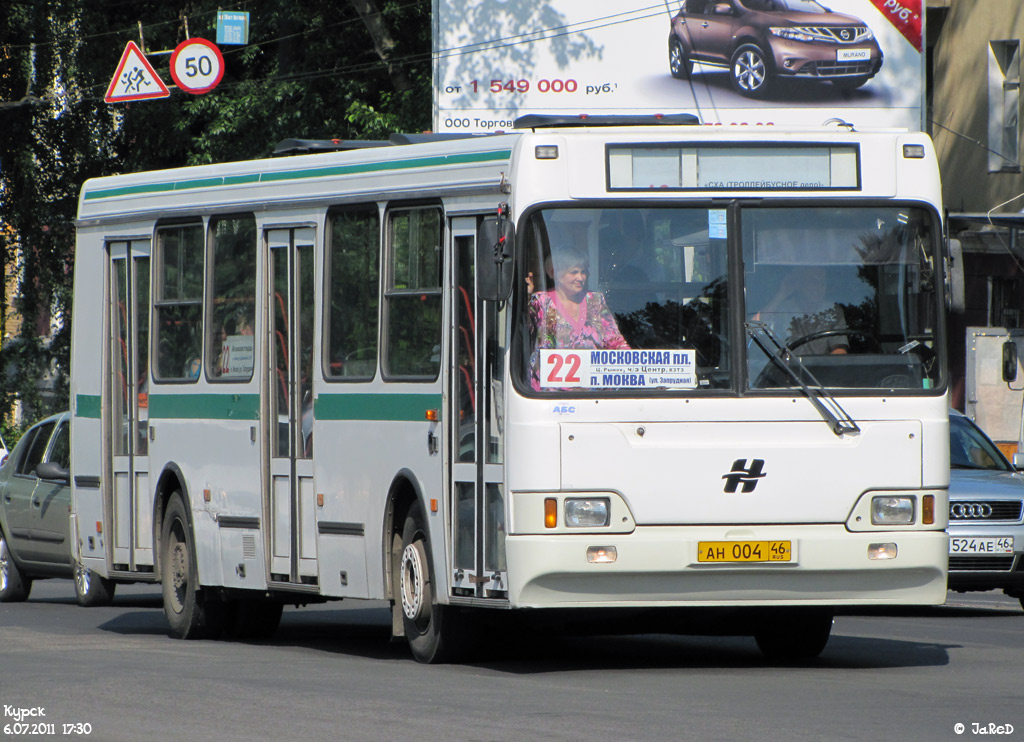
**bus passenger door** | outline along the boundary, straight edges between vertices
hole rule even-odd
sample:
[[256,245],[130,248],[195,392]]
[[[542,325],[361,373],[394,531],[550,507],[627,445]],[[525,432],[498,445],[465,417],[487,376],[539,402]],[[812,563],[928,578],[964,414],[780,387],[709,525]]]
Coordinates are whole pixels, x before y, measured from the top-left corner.
[[111,486],[103,496],[111,498],[104,509],[111,561],[115,568],[134,571],[140,565],[154,565],[153,548],[152,513],[148,491],[148,434],[150,262],[151,243],[149,239],[109,242],[108,326],[107,347],[108,370],[104,404],[108,443],[106,447]]
[[265,510],[270,521],[270,582],[318,585],[313,467],[312,408],[315,232],[312,227],[267,230],[266,235],[269,257],[267,295],[269,321],[265,346],[268,350],[269,392],[265,397],[270,404],[264,415],[270,455],[269,491]]
[[504,310],[499,312],[497,303],[478,300],[476,292],[475,263],[475,241],[477,218],[455,218],[451,223],[455,269],[454,295],[452,299],[454,336],[451,341],[449,426],[451,467],[452,572],[451,579],[453,594],[479,598],[504,598],[508,594],[504,546],[505,533],[503,475],[503,376],[502,359]]

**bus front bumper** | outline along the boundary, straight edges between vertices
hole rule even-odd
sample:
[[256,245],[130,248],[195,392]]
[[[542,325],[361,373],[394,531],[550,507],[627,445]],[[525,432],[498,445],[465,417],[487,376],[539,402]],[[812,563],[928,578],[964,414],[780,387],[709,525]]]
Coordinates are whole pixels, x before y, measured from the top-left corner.
[[[948,536],[944,531],[877,531],[854,534],[841,525],[791,525],[743,527],[703,526],[646,526],[627,534],[508,535],[506,542],[510,606],[515,608],[857,605],[940,605],[946,600]],[[741,559],[752,544],[790,543],[789,561],[704,563],[697,558],[700,543],[705,551],[739,543],[735,555]]]

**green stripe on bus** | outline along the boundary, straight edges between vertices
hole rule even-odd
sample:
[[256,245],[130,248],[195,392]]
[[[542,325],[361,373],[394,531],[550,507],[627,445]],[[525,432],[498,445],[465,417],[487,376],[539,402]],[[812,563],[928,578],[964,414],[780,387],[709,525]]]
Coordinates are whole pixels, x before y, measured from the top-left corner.
[[[320,394],[316,399],[314,412],[317,419],[326,420],[425,421],[427,410],[440,409],[441,398],[439,394],[354,394]],[[259,396],[254,394],[149,394],[149,418],[154,419],[235,419],[254,420],[259,418]],[[76,398],[75,413],[77,417],[99,419],[101,415],[101,399],[99,395],[78,394]]]
[[404,160],[394,160],[327,167],[205,178],[163,183],[152,183],[86,191],[83,200],[94,200],[119,196],[149,194],[194,189],[210,188],[256,182],[269,182],[305,178],[313,178],[449,165],[468,164],[507,160],[511,157],[511,149],[495,151],[442,155]]
[[84,200],[89,200],[127,195],[149,193],[169,192],[174,190],[174,183],[163,183],[159,184],[147,184],[132,186],[127,186],[96,191],[87,191],[84,196]]
[[227,393],[215,394],[192,393],[188,394],[156,394],[150,393],[148,399],[150,419],[205,419],[228,420],[259,420],[260,400],[259,394],[231,394]]
[[446,155],[403,161],[387,161],[320,168],[314,171],[306,169],[300,170],[265,173],[260,176],[261,182],[266,182],[314,177],[327,177],[406,169],[413,167],[429,167],[507,159],[509,153],[496,152],[455,155]]
[[253,174],[230,176],[226,176],[224,179],[224,185],[234,185],[258,182],[259,180],[259,174],[253,173]]
[[424,421],[428,410],[439,410],[442,400],[440,394],[353,394],[321,394],[317,396],[314,406],[314,417],[318,420],[416,421]]
[[98,395],[90,395],[80,394],[76,396],[75,411],[75,416],[83,418],[89,418],[100,419],[101,415],[101,397]]

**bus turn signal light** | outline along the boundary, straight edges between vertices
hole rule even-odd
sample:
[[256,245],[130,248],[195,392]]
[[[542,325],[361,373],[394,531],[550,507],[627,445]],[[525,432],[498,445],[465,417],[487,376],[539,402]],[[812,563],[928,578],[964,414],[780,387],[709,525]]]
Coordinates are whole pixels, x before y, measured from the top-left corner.
[[557,509],[558,503],[556,498],[545,498],[544,503],[544,520],[546,528],[557,528]]
[[935,495],[924,495],[922,499],[922,522],[926,525],[931,525],[935,523]]

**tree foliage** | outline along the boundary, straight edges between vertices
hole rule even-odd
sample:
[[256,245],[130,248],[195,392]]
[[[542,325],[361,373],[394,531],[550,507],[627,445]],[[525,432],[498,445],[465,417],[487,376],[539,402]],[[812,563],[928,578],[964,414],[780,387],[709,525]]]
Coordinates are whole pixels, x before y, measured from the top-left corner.
[[[421,131],[430,125],[430,0],[302,0],[242,0],[229,9],[250,12],[250,38],[246,46],[221,46],[226,71],[217,89],[195,97],[172,87],[170,98],[109,105],[102,100],[127,41],[137,42],[169,87],[168,52],[189,36],[216,39],[216,12],[224,4],[210,0],[7,0],[0,21],[0,249],[7,275],[17,274],[17,289],[6,288],[0,325],[12,311],[23,318],[18,338],[5,338],[0,354],[0,415],[5,419],[17,399],[34,416],[67,406],[74,223],[79,190],[86,179],[116,172],[129,172],[268,156],[277,142],[286,138],[382,138],[394,131]],[[39,380],[48,378],[56,392],[42,395]]]

